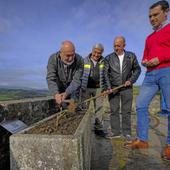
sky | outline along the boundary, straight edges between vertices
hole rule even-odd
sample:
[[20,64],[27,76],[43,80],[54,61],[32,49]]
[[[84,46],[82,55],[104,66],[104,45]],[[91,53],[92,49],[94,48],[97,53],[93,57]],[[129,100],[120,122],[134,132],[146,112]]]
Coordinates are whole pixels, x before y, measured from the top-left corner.
[[[122,35],[126,38],[126,50],[134,52],[138,59],[139,63],[141,62],[146,36],[152,32],[148,17],[148,9],[156,1],[152,0],[72,0],[0,0],[0,86],[11,87],[25,87],[39,89],[47,89],[46,76],[46,69],[49,57],[51,55],[59,50],[61,42],[65,40],[71,40],[75,45],[77,53],[84,57],[88,55],[92,50],[92,46],[96,43],[103,43],[105,50],[103,56],[105,56],[113,52],[113,41],[115,36]],[[136,84],[139,85],[143,82],[145,70],[142,66],[142,72]]]

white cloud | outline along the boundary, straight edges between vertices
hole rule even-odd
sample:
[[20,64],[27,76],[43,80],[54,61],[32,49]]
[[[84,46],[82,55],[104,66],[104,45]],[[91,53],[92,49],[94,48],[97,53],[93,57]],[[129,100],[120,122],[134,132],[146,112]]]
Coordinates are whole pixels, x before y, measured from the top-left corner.
[[23,87],[38,88],[42,89],[43,88],[47,88],[46,81],[46,71],[41,68],[23,68],[17,69],[11,68],[13,69],[7,69],[9,70],[4,69],[0,69],[0,85],[14,86]]
[[0,33],[4,33],[8,31],[9,29],[10,24],[8,19],[7,19],[0,17]]

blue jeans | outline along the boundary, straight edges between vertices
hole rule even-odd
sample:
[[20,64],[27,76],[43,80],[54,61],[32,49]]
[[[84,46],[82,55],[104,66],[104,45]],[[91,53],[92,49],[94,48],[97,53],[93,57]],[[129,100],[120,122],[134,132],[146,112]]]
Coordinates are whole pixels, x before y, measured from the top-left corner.
[[148,114],[148,108],[151,101],[156,94],[159,89],[162,91],[165,101],[166,106],[166,110],[168,113],[168,132],[167,143],[170,144],[170,67],[166,67],[168,68],[164,68],[156,70],[151,71],[146,73],[143,83],[141,87],[139,96],[137,98],[136,108],[137,114],[137,136],[140,140],[147,141],[148,139],[149,118]]
[[159,112],[159,116],[167,116],[168,112],[167,112],[165,100],[163,95],[161,91],[160,98],[160,110],[162,111]]

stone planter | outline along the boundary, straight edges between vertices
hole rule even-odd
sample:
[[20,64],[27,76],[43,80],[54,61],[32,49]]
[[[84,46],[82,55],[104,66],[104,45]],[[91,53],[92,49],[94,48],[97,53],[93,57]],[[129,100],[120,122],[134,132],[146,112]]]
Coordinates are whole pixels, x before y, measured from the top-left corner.
[[[22,129],[18,129],[18,124],[16,127],[16,121],[19,120],[23,122],[28,126],[29,126],[45,118],[50,116],[58,111],[59,108],[57,108],[55,102],[52,97],[48,96],[50,97],[45,97],[26,99],[19,100],[5,101],[0,101],[0,137],[1,135],[0,142],[0,169],[3,170],[10,170],[10,166],[9,145],[9,136],[17,131]],[[3,126],[4,124],[9,125],[8,127]]]
[[19,133],[15,134],[10,137],[10,160],[11,170],[90,170],[91,148],[91,131],[90,114],[86,113],[83,117],[78,126],[74,134],[66,135],[39,134],[28,134],[28,132],[43,124],[45,122],[55,118],[57,114],[51,116],[22,131]]

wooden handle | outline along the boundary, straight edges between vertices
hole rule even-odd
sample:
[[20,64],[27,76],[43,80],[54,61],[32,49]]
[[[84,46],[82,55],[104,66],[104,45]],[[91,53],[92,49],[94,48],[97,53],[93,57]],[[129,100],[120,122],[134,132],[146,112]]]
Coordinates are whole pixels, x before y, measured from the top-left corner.
[[[107,95],[109,95],[104,92],[102,93],[101,93],[95,96],[85,100],[86,101],[81,102],[84,103],[85,103],[98,98],[99,97],[100,97],[105,94]],[[124,87],[124,84],[123,84],[119,86],[112,89],[111,88],[112,92],[110,93],[112,93],[121,88]]]

